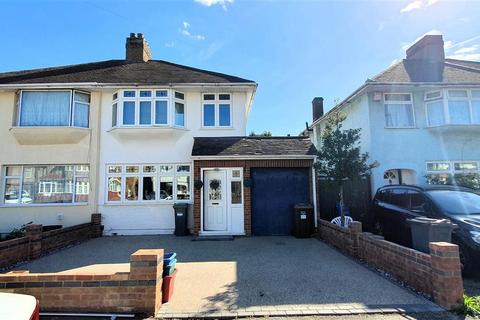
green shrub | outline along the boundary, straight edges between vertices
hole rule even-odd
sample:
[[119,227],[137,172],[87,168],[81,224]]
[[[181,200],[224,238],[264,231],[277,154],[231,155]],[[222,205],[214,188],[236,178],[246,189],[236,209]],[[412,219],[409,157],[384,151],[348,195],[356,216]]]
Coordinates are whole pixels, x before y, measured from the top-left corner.
[[467,315],[478,317],[480,317],[480,296],[470,296],[464,295],[464,302],[463,313]]

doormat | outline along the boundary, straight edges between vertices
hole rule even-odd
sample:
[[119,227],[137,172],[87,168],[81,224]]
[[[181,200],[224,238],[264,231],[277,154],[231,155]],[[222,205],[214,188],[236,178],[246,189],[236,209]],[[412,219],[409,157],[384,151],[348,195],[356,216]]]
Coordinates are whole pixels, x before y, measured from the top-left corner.
[[194,237],[193,237],[192,241],[233,241],[235,237],[231,236],[196,236]]

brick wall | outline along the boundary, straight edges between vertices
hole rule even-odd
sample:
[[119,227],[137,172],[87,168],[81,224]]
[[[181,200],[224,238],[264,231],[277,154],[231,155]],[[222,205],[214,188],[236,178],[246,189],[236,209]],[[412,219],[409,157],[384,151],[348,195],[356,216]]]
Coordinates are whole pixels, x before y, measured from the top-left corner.
[[[244,169],[244,179],[251,179],[251,168],[299,168],[312,167],[313,163],[313,160],[305,159],[271,159],[269,160],[194,160],[194,180],[201,180],[201,168],[233,168],[238,167]],[[251,192],[250,187],[244,186],[243,192],[244,194],[244,227],[246,235],[251,235]],[[194,188],[194,209],[193,213],[194,219],[194,234],[199,235],[201,221],[200,217],[201,213],[201,197],[203,190]],[[310,190],[312,190],[311,181],[310,182]]]
[[79,273],[69,274],[68,272],[56,273],[36,274],[12,272],[0,275],[0,291],[7,292],[33,295],[38,299],[41,311],[60,312],[108,312],[143,313],[149,315],[154,315],[161,308],[162,294],[163,249],[147,250],[141,249],[130,256],[130,272],[115,272],[116,265],[112,265],[112,272],[108,274]]
[[0,242],[0,268],[7,268],[19,262],[37,258],[42,255],[55,250],[92,238],[100,237],[102,233],[101,226],[101,214],[92,214],[91,222],[65,228],[42,232],[42,225],[27,225],[25,237],[4,241]]
[[449,310],[455,309],[463,305],[463,283],[461,275],[461,268],[458,250],[458,246],[450,243],[430,243],[430,254],[423,253],[385,240],[381,237],[368,233],[363,233],[361,223],[356,221],[350,224],[348,228],[343,228],[320,219],[319,224],[320,235],[324,241],[338,248],[348,254],[364,261],[368,264],[386,271],[398,280],[402,281],[419,291],[430,295],[437,304]]

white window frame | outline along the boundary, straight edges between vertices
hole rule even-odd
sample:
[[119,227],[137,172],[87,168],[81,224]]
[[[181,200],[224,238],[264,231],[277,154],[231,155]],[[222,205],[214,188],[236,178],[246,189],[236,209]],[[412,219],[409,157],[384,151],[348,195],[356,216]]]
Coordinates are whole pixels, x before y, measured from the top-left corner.
[[[409,92],[385,92],[383,95],[383,103],[384,127],[387,129],[409,129],[416,128],[416,119],[414,103],[413,98],[413,94]],[[399,127],[395,126],[389,126],[387,125],[386,116],[386,110],[385,105],[387,105],[388,104],[398,104],[411,105],[412,117],[412,122],[413,120],[412,126],[403,126]],[[386,100],[386,95],[407,95],[411,98],[410,99],[409,101]]]
[[[16,118],[14,122],[16,127],[27,128],[42,128],[42,126],[25,126],[21,125],[21,121],[23,93],[26,92],[70,92],[69,107],[69,124],[61,126],[49,126],[51,127],[72,128],[89,129],[91,120],[90,118],[91,96],[91,92],[79,90],[67,89],[53,89],[37,89],[19,90],[18,100],[16,108],[17,110],[15,113]],[[75,103],[80,103],[88,106],[88,127],[78,127],[74,125],[74,114]],[[90,96],[90,102],[88,103],[83,102],[74,100],[75,98],[75,92],[86,94]]]
[[[174,127],[183,128],[187,127],[186,126],[187,120],[187,114],[186,109],[187,107],[185,101],[185,93],[181,91],[176,90],[172,90],[171,94],[172,104],[171,102],[172,116],[172,123]],[[175,103],[179,103],[183,104],[183,125],[178,125],[176,122],[176,112]],[[184,98],[183,99],[177,98],[175,96],[175,92],[182,94],[183,94]]]
[[[437,160],[433,161],[426,161],[425,167],[426,169],[426,173],[429,174],[439,174],[443,173],[447,174],[452,174],[452,175],[460,173],[479,173],[480,175],[480,161],[474,160],[448,160],[444,161]],[[477,170],[455,170],[455,164],[459,164],[457,163],[476,163],[477,165]],[[447,170],[428,170],[428,164],[431,163],[448,163],[449,165],[449,169]]]
[[[20,165],[11,164],[2,166],[2,176],[0,190],[0,207],[13,207],[48,206],[70,206],[89,205],[91,199],[90,189],[87,194],[88,194],[89,198],[87,202],[77,202],[76,199],[77,194],[76,191],[76,187],[77,177],[89,177],[89,183],[91,178],[89,170],[87,174],[77,174],[76,168],[79,167],[83,168],[90,165],[84,164],[50,164],[46,165],[42,164],[28,165]],[[68,186],[72,192],[72,202],[54,203],[23,203],[21,202],[13,204],[5,204],[5,187],[7,179],[19,179],[20,187],[20,197],[23,197],[23,178],[25,174],[25,167],[30,167],[53,166],[73,166],[73,185]],[[6,173],[7,167],[21,167],[21,176],[7,176]],[[56,182],[39,182],[45,188],[45,184],[52,184],[50,191],[48,194],[57,193]],[[80,172],[87,172],[84,170],[77,170]]]
[[[228,129],[233,127],[233,94],[226,92],[220,93],[202,92],[202,97],[201,95],[202,100],[201,115],[201,127],[204,129]],[[220,104],[228,104],[230,107],[230,126],[220,126]],[[206,126],[204,122],[204,108],[206,104],[214,104],[214,126]],[[205,95],[214,95],[214,100],[204,100]],[[230,99],[228,100],[220,100],[220,95],[229,95]]]
[[[172,204],[176,202],[189,203],[193,203],[193,163],[185,163],[159,163],[155,164],[149,163],[139,163],[123,164],[111,163],[106,165],[106,174],[104,191],[105,195],[104,200],[106,205],[141,205],[164,204]],[[109,201],[108,196],[109,186],[108,181],[110,177],[119,177],[121,181],[121,197],[120,201]],[[143,177],[155,177],[156,183],[155,181],[156,189],[155,200],[143,200]],[[126,200],[126,195],[125,190],[127,177],[138,177],[139,181],[138,182],[138,200]],[[182,199],[177,199],[177,178],[181,176],[189,176],[189,191],[190,199],[186,200]],[[164,200],[160,199],[160,189],[161,177],[172,177],[172,200]],[[126,166],[139,166],[139,173],[126,173]],[[108,168],[111,166],[121,166],[121,173],[109,173]],[[172,171],[164,173],[160,171],[160,166],[172,166]],[[189,172],[177,172],[178,166],[189,166]],[[155,172],[144,172],[143,167],[146,166],[155,166]]]
[[[442,89],[425,92],[424,98],[425,104],[425,111],[427,122],[427,127],[435,127],[448,125],[459,126],[463,126],[480,125],[480,122],[476,123],[474,121],[474,117],[473,106],[472,101],[480,101],[480,98],[474,98],[472,92],[475,91],[480,91],[480,89],[476,88],[444,88]],[[464,101],[468,101],[469,107],[469,123],[463,124],[452,124],[451,122],[449,108],[449,100]],[[435,126],[430,125],[429,120],[427,105],[435,101],[443,101],[443,108],[444,124]],[[450,97],[450,91],[466,91],[467,95],[466,97]],[[441,92],[441,96],[439,97],[427,99],[426,95],[429,93],[435,92],[437,91]]]

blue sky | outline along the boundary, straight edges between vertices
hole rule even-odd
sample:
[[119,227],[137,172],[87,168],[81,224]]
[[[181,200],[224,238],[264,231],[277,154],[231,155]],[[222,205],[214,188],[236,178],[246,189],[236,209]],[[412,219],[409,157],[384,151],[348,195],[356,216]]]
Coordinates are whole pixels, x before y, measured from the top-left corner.
[[0,52],[0,72],[24,69],[124,58],[124,41],[130,32],[143,32],[150,44],[154,58],[235,75],[256,81],[259,85],[247,131],[271,130],[275,135],[298,134],[305,126],[305,121],[311,121],[311,99],[316,96],[324,96],[327,110],[332,107],[336,99],[343,99],[365,81],[387,67],[394,61],[404,57],[406,46],[425,33],[442,33],[446,42],[447,56],[480,61],[480,2],[470,2],[431,0],[382,1],[261,1],[243,0],[105,1],[99,0],[71,1],[7,1],[1,0],[0,31],[2,44]]

